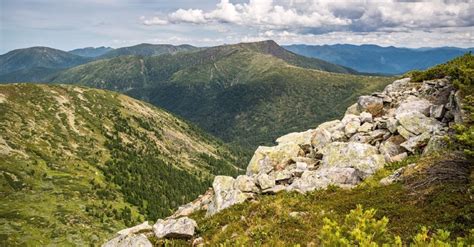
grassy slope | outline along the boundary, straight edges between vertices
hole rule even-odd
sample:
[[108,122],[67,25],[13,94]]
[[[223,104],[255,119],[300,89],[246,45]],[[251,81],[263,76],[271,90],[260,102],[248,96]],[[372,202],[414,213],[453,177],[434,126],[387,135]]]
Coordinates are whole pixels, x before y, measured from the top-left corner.
[[[474,201],[473,197],[474,177],[472,162],[446,155],[437,157],[412,158],[402,163],[392,164],[380,171],[370,180],[352,190],[346,190],[334,188],[322,191],[317,191],[304,195],[296,193],[280,193],[275,196],[260,196],[256,201],[234,206],[219,213],[209,218],[204,218],[204,212],[197,213],[192,218],[196,219],[200,228],[200,235],[212,246],[224,243],[231,245],[241,245],[288,246],[296,244],[303,246],[310,243],[318,245],[319,241],[317,237],[323,224],[323,218],[327,217],[342,222],[346,214],[359,203],[365,208],[377,208],[376,218],[386,216],[390,219],[388,232],[400,235],[405,242],[409,242],[414,234],[420,230],[422,226],[427,226],[431,229],[445,229],[450,231],[453,237],[462,236],[474,227]],[[397,183],[387,186],[379,186],[378,181],[396,168],[409,164],[411,162],[417,162],[420,168],[409,176],[408,182],[402,183]],[[446,164],[445,168],[459,168],[459,177],[453,177],[449,180],[441,180],[437,183],[422,187],[413,187],[413,181],[430,181],[435,177],[428,175],[427,171],[441,164]],[[304,215],[295,217],[290,216],[290,212],[300,212]]]
[[[279,135],[293,131],[304,130],[332,118],[339,117],[350,103],[358,96],[380,89],[390,82],[392,78],[351,75],[350,70],[318,60],[301,57],[286,51],[274,43],[269,41],[265,42],[215,47],[194,52],[147,58],[129,56],[97,62],[76,67],[62,73],[53,81],[58,82],[77,82],[84,85],[121,91],[159,106],[190,120],[206,130],[231,143],[252,150],[259,144],[272,142]],[[321,70],[339,71],[347,74],[329,73]]]
[[18,244],[37,245],[85,245],[91,243],[101,243],[117,230],[145,219],[153,221],[170,213],[171,209],[193,199],[208,187],[212,174],[235,174],[236,170],[231,164],[235,162],[235,157],[217,141],[203,133],[198,129],[162,110],[113,92],[70,86],[53,86],[26,84],[0,85],[0,177],[0,244],[14,245]]

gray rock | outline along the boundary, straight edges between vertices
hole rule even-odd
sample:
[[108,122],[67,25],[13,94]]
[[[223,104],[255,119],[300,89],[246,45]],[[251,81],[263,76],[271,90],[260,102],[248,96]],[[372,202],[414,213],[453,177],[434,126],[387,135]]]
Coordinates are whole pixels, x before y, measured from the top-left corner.
[[415,135],[414,134],[410,132],[402,126],[398,126],[397,128],[397,132],[406,140],[407,140],[411,137]]
[[373,119],[372,114],[371,114],[367,112],[363,112],[358,116],[360,117],[360,121],[363,123],[372,123]]
[[418,150],[425,146],[427,146],[426,145],[430,139],[430,134],[426,133],[420,134],[422,135],[412,137],[410,138],[405,142],[400,145],[401,146],[407,150],[412,153],[414,153]]
[[397,108],[395,112],[396,115],[398,120],[398,115],[403,114],[410,112],[417,112],[422,114],[428,117],[431,104],[428,100],[419,98],[414,96],[410,96],[402,102]]
[[391,117],[387,119],[386,124],[387,129],[392,133],[395,133],[397,130],[398,124],[398,120],[392,117]]
[[430,108],[430,117],[438,119],[442,119],[444,115],[445,111],[445,109],[444,105],[432,105]]
[[247,168],[247,175],[250,176],[255,175],[261,173],[268,173],[278,166],[284,166],[285,161],[301,154],[302,150],[299,145],[293,142],[289,142],[287,143],[283,143],[277,146],[271,147],[259,146],[255,152]]
[[449,145],[449,140],[447,136],[440,136],[436,135],[431,137],[424,150],[423,153],[424,156],[441,152],[442,151],[447,149]]
[[311,140],[314,134],[314,130],[311,129],[303,132],[296,132],[292,133],[279,137],[276,141],[278,144],[293,143],[300,145],[311,145]]
[[359,122],[357,118],[357,120],[348,122],[345,127],[344,131],[346,136],[349,137],[353,135],[353,134],[357,132],[357,131],[361,125],[360,124],[360,120]]
[[328,168],[322,168],[317,170],[317,173],[322,177],[329,179],[329,183],[333,185],[336,185],[342,187],[350,187],[356,185],[362,181],[361,175],[359,171],[353,168],[349,167],[345,168],[346,167],[330,167]]
[[242,203],[254,195],[251,193],[246,193],[234,188],[235,179],[231,177],[227,176],[217,176],[214,178],[213,185],[214,195],[211,202],[208,207],[206,215],[208,216],[216,213],[235,204]]
[[251,192],[255,193],[259,191],[258,187],[257,187],[253,178],[245,175],[241,175],[237,177],[234,183],[234,188],[239,190],[243,192]]
[[399,145],[404,141],[404,138],[400,136],[396,136],[398,137],[392,137],[382,143],[379,148],[380,153],[384,156],[386,162],[394,162],[393,157],[397,156],[405,151],[406,150]]
[[136,235],[119,235],[102,245],[102,247],[150,247],[154,246],[152,244],[144,234],[140,234]]
[[382,114],[383,110],[383,100],[380,98],[373,96],[360,96],[357,103],[358,103],[358,109],[361,113],[365,111],[370,113],[374,116],[378,116]]
[[352,142],[347,143],[341,142],[334,142],[327,145],[320,151],[323,155],[322,163],[320,168],[340,167],[341,168],[354,168],[361,172],[361,177],[364,178],[374,173],[384,166],[385,161],[383,156],[379,154],[377,148],[367,144]]
[[314,134],[312,138],[311,143],[314,148],[319,149],[323,147],[327,144],[331,142],[331,133],[327,130],[323,128],[317,128],[314,132]]
[[274,172],[273,177],[274,177],[274,181],[277,182],[289,180],[292,176],[292,175],[291,171],[287,170],[282,170]]
[[396,117],[400,124],[407,130],[412,133],[416,135],[426,132],[432,133],[441,128],[440,122],[432,118],[427,117],[419,112],[411,111],[413,112],[407,112],[402,114],[398,114]]
[[301,193],[305,193],[317,189],[325,188],[329,185],[330,181],[330,180],[326,178],[321,176],[317,171],[305,171],[300,178],[296,178],[291,185],[287,186],[286,189],[288,191],[296,191]]
[[275,179],[268,175],[263,173],[264,174],[259,174],[257,177],[257,182],[261,189],[263,190],[271,188],[275,186]]
[[389,93],[399,91],[403,89],[403,88],[407,86],[410,81],[410,78],[402,78],[404,79],[397,80],[386,86],[384,90],[385,93]]
[[348,107],[345,113],[345,115],[349,114],[358,115],[361,113],[359,112],[357,103],[354,104]]
[[130,235],[135,234],[139,232],[146,231],[151,231],[153,226],[149,225],[148,221],[146,221],[142,223],[142,224],[134,226],[133,227],[121,230],[117,233],[120,235]]
[[179,207],[177,211],[170,216],[170,218],[177,218],[190,215],[191,214],[200,210],[207,210],[210,203],[211,203],[214,193],[213,189],[209,188],[204,194],[199,196],[198,198],[193,201],[189,203]]
[[159,219],[153,227],[153,231],[158,239],[163,238],[189,239],[193,237],[198,224],[193,220],[187,217],[183,217],[178,219],[169,219],[165,220]]
[[282,185],[275,185],[274,187],[267,189],[263,190],[262,193],[267,194],[276,194],[282,191],[286,190],[286,186]]
[[[356,133],[349,139],[349,143],[350,142],[368,143],[373,140],[372,139],[369,134],[365,133]],[[359,131],[361,132],[361,130],[359,127]]]
[[410,168],[415,166],[417,164],[410,164],[405,167],[402,167],[396,170],[390,175],[380,180],[380,184],[385,186],[393,183],[402,181],[402,178],[403,174],[407,168]]
[[334,141],[344,141],[345,139],[345,133],[342,131],[334,131],[331,136],[331,140]]

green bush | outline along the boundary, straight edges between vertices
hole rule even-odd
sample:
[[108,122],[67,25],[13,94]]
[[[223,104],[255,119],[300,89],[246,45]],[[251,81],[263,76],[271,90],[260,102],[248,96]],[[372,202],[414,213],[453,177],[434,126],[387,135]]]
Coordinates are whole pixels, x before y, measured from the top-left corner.
[[[327,218],[324,219],[324,224],[318,236],[323,246],[361,246],[365,247],[372,246],[404,246],[400,237],[393,234],[388,233],[388,218],[384,217],[379,220],[374,217],[377,210],[373,209],[363,210],[362,205],[357,205],[356,209],[351,210],[345,217],[344,221],[341,225],[334,221]],[[438,229],[435,233],[430,234],[429,230],[425,227],[422,227],[421,231],[413,237],[412,242],[409,246],[418,247],[428,247],[473,246],[474,242],[474,228],[467,237],[463,238],[459,237],[454,240],[450,240],[450,232]]]

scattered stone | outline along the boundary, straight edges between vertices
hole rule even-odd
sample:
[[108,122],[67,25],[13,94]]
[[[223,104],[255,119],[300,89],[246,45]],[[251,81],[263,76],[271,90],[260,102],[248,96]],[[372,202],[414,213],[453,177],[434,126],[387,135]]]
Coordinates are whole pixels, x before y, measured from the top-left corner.
[[380,98],[373,96],[360,96],[358,102],[358,110],[361,112],[365,111],[370,113],[374,116],[378,116],[382,114],[383,110],[383,100]]
[[402,126],[398,126],[397,129],[398,133],[406,140],[408,140],[410,137],[414,136],[413,133],[412,133],[407,130]]
[[177,218],[190,215],[191,214],[200,210],[207,210],[208,206],[211,202],[214,194],[214,189],[210,188],[202,195],[201,195],[195,200],[189,203],[179,207],[177,211],[172,215],[171,214],[170,218]]
[[367,133],[363,133],[359,127],[359,133],[354,134],[349,140],[349,142],[369,143],[373,139]]
[[311,141],[313,134],[314,130],[311,130],[311,129],[304,132],[296,132],[288,134],[278,138],[276,141],[278,144],[293,143],[294,143],[298,145],[311,145]]
[[197,223],[193,220],[187,217],[183,217],[178,219],[169,219],[165,220],[159,219],[153,227],[153,231],[158,239],[163,238],[189,239],[192,238],[195,232],[195,228],[197,228]]
[[380,184],[385,186],[388,185],[393,184],[393,183],[402,181],[402,176],[404,172],[407,168],[410,168],[416,165],[414,164],[409,164],[408,166],[404,167],[402,167],[396,170],[390,175],[380,180]]
[[204,239],[201,237],[197,237],[199,238],[194,239],[192,243],[192,247],[197,247],[204,246]]
[[261,189],[263,190],[271,188],[275,186],[275,179],[271,177],[267,174],[263,173],[264,174],[259,174],[257,177],[257,182]]
[[283,171],[278,171],[273,174],[273,175],[275,182],[287,181],[288,180],[291,178],[292,174],[289,170],[281,170]]
[[135,234],[139,232],[147,231],[151,231],[153,226],[149,225],[148,221],[146,221],[141,224],[130,228],[124,229],[118,232],[119,235],[130,235]]
[[319,149],[323,147],[327,144],[331,142],[331,133],[327,130],[323,128],[317,128],[314,132],[314,134],[311,140],[311,143],[314,148]]
[[357,118],[357,121],[350,121],[345,127],[344,131],[346,136],[349,137],[353,135],[353,134],[357,132],[357,131],[361,125],[360,126],[360,122]]
[[381,144],[379,148],[380,153],[384,156],[386,162],[393,162],[393,157],[397,156],[405,151],[406,150],[399,145],[404,141],[404,138],[400,136],[393,136]]
[[387,129],[393,134],[394,133],[397,131],[398,124],[398,120],[392,117],[391,117],[387,119],[386,124]]

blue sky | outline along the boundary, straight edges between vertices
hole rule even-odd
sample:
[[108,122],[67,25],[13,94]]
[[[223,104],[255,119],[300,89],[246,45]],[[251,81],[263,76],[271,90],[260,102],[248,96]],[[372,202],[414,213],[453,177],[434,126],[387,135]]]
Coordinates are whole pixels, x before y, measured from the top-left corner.
[[13,49],[34,46],[47,46],[66,50],[90,46],[103,46],[120,47],[143,43],[162,43],[181,44],[186,43],[201,46],[272,39],[281,44],[305,43],[310,44],[331,44],[338,43],[390,45],[408,47],[447,46],[470,47],[474,46],[474,0],[439,0],[427,1],[405,0],[240,0],[177,0],[171,1],[151,0],[0,0],[0,54]]

